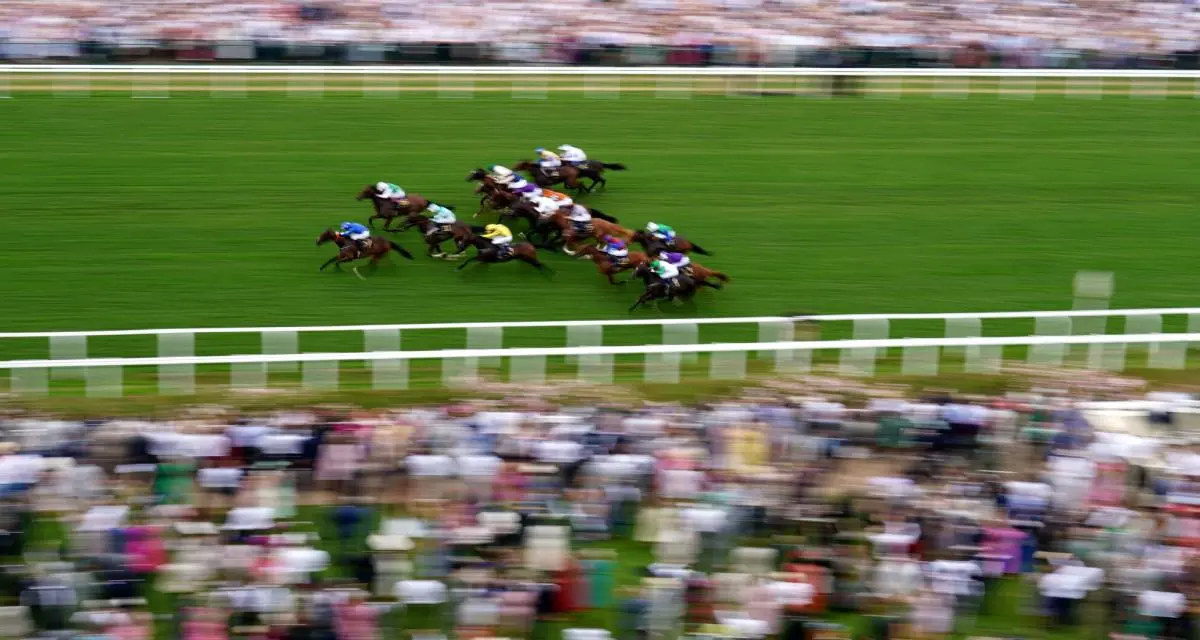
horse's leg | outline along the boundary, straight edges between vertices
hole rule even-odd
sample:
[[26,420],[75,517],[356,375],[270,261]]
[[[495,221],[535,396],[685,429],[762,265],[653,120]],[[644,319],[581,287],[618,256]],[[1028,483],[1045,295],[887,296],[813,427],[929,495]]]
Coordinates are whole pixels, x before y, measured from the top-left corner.
[[456,271],[460,271],[469,264],[473,262],[478,260],[478,256],[468,258],[456,268]]
[[335,255],[335,256],[331,258],[320,266],[319,271],[322,271],[331,264],[337,263],[339,256]]
[[[377,213],[368,218],[368,226],[373,229],[374,227],[374,220],[377,218],[382,217]],[[386,227],[386,219],[385,221],[385,229]]]
[[640,306],[651,299],[649,292],[645,292],[638,298],[634,305],[629,308],[630,314]]

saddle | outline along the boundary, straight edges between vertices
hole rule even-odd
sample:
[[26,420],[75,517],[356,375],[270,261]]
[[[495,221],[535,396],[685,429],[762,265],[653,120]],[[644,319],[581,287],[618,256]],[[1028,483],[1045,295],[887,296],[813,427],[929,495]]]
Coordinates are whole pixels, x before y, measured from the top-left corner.
[[497,248],[497,260],[506,260],[510,258],[513,254],[513,249],[511,245],[504,245]]
[[553,179],[559,179],[559,169],[555,168],[556,169],[546,168],[541,168],[542,174],[548,178]]
[[571,224],[575,232],[582,235],[590,235],[593,231],[593,226],[591,221],[578,221],[572,220]]

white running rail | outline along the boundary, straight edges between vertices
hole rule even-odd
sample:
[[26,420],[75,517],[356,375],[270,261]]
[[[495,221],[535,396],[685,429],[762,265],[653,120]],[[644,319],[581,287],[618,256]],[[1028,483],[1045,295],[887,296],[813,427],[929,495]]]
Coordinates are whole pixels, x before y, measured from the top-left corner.
[[[946,353],[960,354],[964,371],[982,373],[999,371],[1006,347],[1026,347],[1025,355],[1032,365],[1060,366],[1067,362],[1097,369],[1122,370],[1127,366],[1129,347],[1144,348],[1144,367],[1184,369],[1190,344],[1200,341],[1200,332],[1102,335],[1048,335],[997,337],[821,340],[742,343],[425,350],[386,350],[362,352],[133,358],[96,358],[0,361],[0,370],[9,370],[12,394],[46,394],[51,373],[64,370],[82,372],[89,396],[122,396],[124,367],[157,367],[157,387],[161,393],[186,394],[195,392],[195,366],[228,365],[231,388],[262,389],[269,387],[268,365],[301,365],[303,387],[315,390],[338,390],[342,362],[367,362],[373,389],[401,389],[409,387],[409,362],[438,360],[443,385],[455,386],[475,384],[481,368],[503,369],[505,359],[510,382],[544,384],[548,358],[575,357],[577,380],[604,385],[613,382],[615,356],[642,356],[642,376],[646,382],[677,383],[681,378],[681,367],[687,356],[708,355],[707,374],[713,380],[745,379],[749,352],[768,353],[777,372],[807,372],[814,351],[837,351],[844,375],[872,375],[878,359],[897,349],[902,355],[901,374],[936,376]],[[1072,346],[1084,348],[1074,356]]]

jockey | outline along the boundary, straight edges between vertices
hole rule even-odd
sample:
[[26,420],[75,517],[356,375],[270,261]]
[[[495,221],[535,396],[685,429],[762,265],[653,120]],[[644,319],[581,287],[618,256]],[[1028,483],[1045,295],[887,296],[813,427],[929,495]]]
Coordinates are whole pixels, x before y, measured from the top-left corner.
[[498,165],[492,165],[490,168],[490,174],[494,181],[501,185],[505,186],[510,192],[529,198],[535,197],[541,192],[536,186],[529,183],[525,178],[505,167]]
[[658,258],[676,267],[680,272],[688,273],[691,262],[688,256],[679,252],[670,252],[664,251],[659,254]]
[[651,262],[650,267],[655,274],[667,284],[670,288],[677,288],[679,284],[677,278],[680,273],[678,268],[666,261],[660,259],[656,259]]
[[566,194],[548,189],[541,189],[541,196],[553,200],[560,208],[564,209],[564,213],[570,213],[570,210],[575,204],[572,198]]
[[578,167],[587,163],[588,159],[584,151],[577,147],[565,144],[559,146],[558,150],[562,152],[561,157],[563,161],[571,165]]
[[567,214],[569,219],[575,227],[577,232],[583,233],[588,231],[592,220],[592,216],[586,207],[574,203],[568,210]]
[[562,166],[562,161],[557,154],[544,148],[538,147],[535,151],[539,158],[539,166],[547,175],[554,175],[558,168]]
[[649,222],[646,226],[645,229],[651,236],[670,245],[674,245],[676,234],[673,228],[653,222]]
[[375,188],[377,192],[377,196],[384,199],[399,200],[405,198],[406,194],[404,190],[395,184],[381,181],[376,183]]
[[442,205],[431,202],[425,210],[433,214],[431,221],[436,225],[434,231],[441,231],[445,230],[456,222],[456,215],[452,210]]
[[361,224],[353,222],[343,222],[340,226],[340,235],[344,235],[355,244],[356,248],[363,249],[363,242],[370,238],[370,230],[365,226]]
[[490,224],[485,227],[485,232],[481,237],[490,239],[492,244],[498,253],[502,254],[505,249],[509,247],[513,239],[512,233],[504,224]]
[[558,202],[548,197],[538,197],[533,200],[537,212],[541,218],[547,217],[560,210]]
[[612,263],[617,264],[623,262],[628,256],[628,249],[624,241],[619,238],[611,236],[604,236],[602,240],[603,244],[602,250]]

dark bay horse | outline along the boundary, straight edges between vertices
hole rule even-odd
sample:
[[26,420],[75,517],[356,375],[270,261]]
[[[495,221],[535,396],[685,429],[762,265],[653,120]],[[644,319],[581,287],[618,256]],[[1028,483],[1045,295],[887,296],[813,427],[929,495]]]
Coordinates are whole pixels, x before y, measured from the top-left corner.
[[455,269],[460,271],[472,262],[491,263],[502,263],[517,260],[531,265],[540,271],[552,273],[552,269],[538,260],[536,248],[530,242],[520,242],[512,243],[503,253],[500,248],[472,232],[465,244],[477,248],[476,255],[468,258]]
[[357,201],[370,199],[376,213],[368,219],[368,225],[373,227],[373,220],[378,219],[384,220],[383,230],[390,232],[397,230],[390,227],[393,220],[397,218],[403,218],[412,213],[418,213],[423,211],[429,206],[430,201],[419,194],[409,193],[403,199],[395,200],[380,197],[376,192],[374,185],[367,185],[356,196]]
[[639,230],[632,235],[632,241],[641,244],[648,254],[655,256],[665,250],[687,254],[694,252],[698,254],[709,256],[711,253],[680,235],[676,234],[674,244],[670,245],[642,230]]
[[472,216],[475,217],[488,210],[504,212],[520,200],[519,196],[511,192],[493,180],[484,169],[478,168],[467,175],[467,181],[475,181],[481,183],[475,188],[475,193],[480,195],[480,209]]
[[696,290],[696,282],[689,277],[682,274],[677,277],[678,287],[672,287],[653,273],[647,263],[634,268],[634,277],[641,277],[647,286],[643,293],[629,310],[631,312],[635,310],[640,306],[652,301],[656,302],[662,300],[675,300],[690,301]]
[[[557,170],[557,174],[549,174],[536,163],[526,160],[520,160],[511,168],[515,171],[526,171],[533,177],[535,184],[541,187],[549,187],[558,184],[563,184],[580,194],[593,191],[598,186],[605,189],[607,181],[603,176],[604,169],[618,171],[626,170],[626,166],[620,163],[603,163],[595,161],[590,161],[581,166],[564,163]],[[591,181],[589,185],[583,185],[584,178]]]
[[[328,228],[321,233],[316,242],[318,246],[332,241],[339,249],[335,256],[320,266],[321,272],[332,263],[340,270],[341,264],[364,258],[370,258],[370,268],[373,272],[381,258],[391,251],[395,251],[407,259],[412,260],[412,255],[397,243],[385,238],[369,238],[362,250],[352,240]],[[352,270],[360,279],[364,279],[355,266]]]
[[457,254],[461,254],[473,233],[469,225],[457,221],[447,228],[437,224],[424,215],[417,213],[411,213],[405,218],[405,223],[401,230],[417,227],[428,246],[427,255],[436,258],[447,257],[439,245],[448,240],[453,240],[458,248]]

